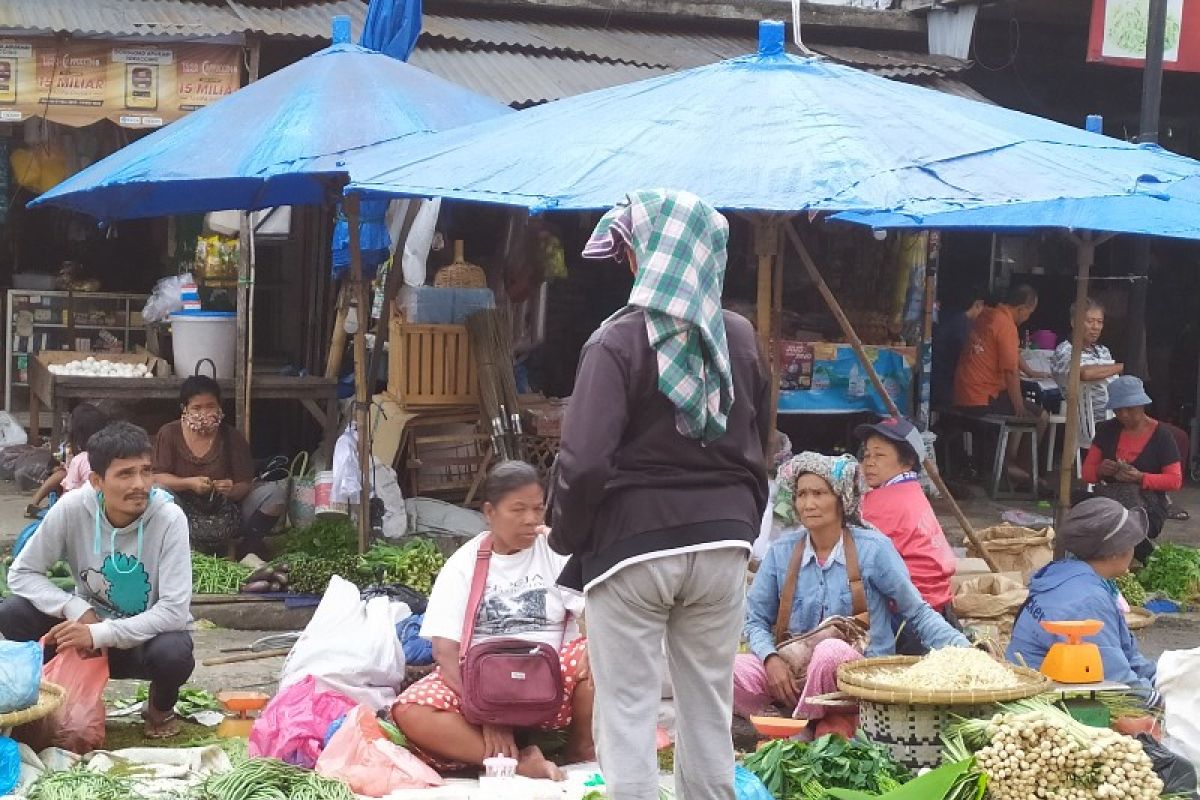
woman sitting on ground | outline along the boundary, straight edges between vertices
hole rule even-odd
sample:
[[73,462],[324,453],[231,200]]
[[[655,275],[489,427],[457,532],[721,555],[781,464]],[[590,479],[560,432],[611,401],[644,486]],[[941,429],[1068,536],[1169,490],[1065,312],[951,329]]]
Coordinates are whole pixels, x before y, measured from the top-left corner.
[[176,502],[188,515],[192,537],[192,549],[224,556],[229,539],[241,535],[238,559],[250,553],[267,556],[264,538],[286,510],[287,488],[274,482],[255,485],[253,461],[249,444],[241,433],[223,422],[220,388],[216,381],[206,376],[191,376],[183,382],[180,392],[181,419],[163,426],[156,435],[153,459],[156,483],[174,494]]
[[68,440],[69,450],[72,456],[66,467],[59,465],[43,483],[32,499],[26,510],[26,517],[37,518],[44,510],[40,504],[53,492],[65,493],[81,487],[88,483],[91,471],[86,449],[90,437],[106,426],[109,421],[106,415],[95,406],[89,403],[80,403],[71,413],[69,424]]
[[[782,596],[792,595],[791,611],[782,638],[812,631],[826,618],[853,614],[855,589],[861,588],[870,626],[866,655],[878,656],[894,654],[891,604],[927,647],[969,646],[967,639],[924,602],[908,576],[904,563],[888,538],[865,525],[859,513],[862,496],[860,466],[852,456],[831,457],[805,451],[780,468],[776,513],[794,527],[769,548],[748,594],[745,633],[752,654],[737,656],[734,681],[734,710],[740,716],[757,715],[777,703],[787,714],[812,721],[807,734],[816,737],[831,732],[853,737],[858,721],[856,706],[833,707],[806,703],[807,698],[835,691],[837,667],[864,655],[840,639],[828,639],[817,644],[805,676],[794,675],[777,650],[776,628]],[[862,580],[856,588],[850,583],[851,572],[858,572]],[[797,576],[789,591],[788,575],[794,571]]]
[[1094,438],[1082,467],[1084,482],[1096,485],[1095,494],[1113,499],[1128,509],[1143,508],[1148,516],[1148,537],[1137,546],[1135,557],[1144,564],[1154,548],[1151,540],[1158,537],[1168,514],[1167,492],[1177,492],[1182,487],[1182,467],[1180,454],[1171,432],[1147,415],[1146,408],[1152,402],[1138,377],[1122,376],[1113,380],[1108,386],[1108,406],[1116,418],[1097,425]]
[[1095,619],[1105,623],[1101,631],[1087,640],[1099,647],[1103,664],[1104,680],[1128,684],[1152,706],[1159,702],[1153,686],[1157,668],[1140,653],[1118,603],[1118,591],[1112,581],[1129,570],[1136,546],[1145,541],[1149,522],[1142,508],[1126,509],[1110,498],[1093,498],[1081,502],[1070,510],[1058,535],[1069,557],[1051,562],[1032,576],[1028,597],[1017,617],[1006,656],[1009,661],[1039,669],[1051,644],[1063,639],[1042,629],[1041,622]]
[[[955,629],[961,629],[952,607],[951,577],[955,572],[957,560],[919,481],[924,442],[920,434],[912,424],[903,418],[888,418],[877,424],[859,426],[854,433],[863,443],[862,470],[869,489],[862,500],[862,517],[890,539],[902,558],[914,584],[923,599]],[[902,655],[925,655],[928,651],[910,626],[893,616],[893,627],[897,632],[896,653]]]
[[495,638],[513,637],[559,647],[564,685],[564,701],[556,717],[544,729],[569,731],[565,759],[571,764],[595,759],[591,728],[594,687],[590,677],[585,639],[579,633],[578,621],[583,611],[583,596],[557,588],[556,581],[568,559],[550,550],[544,525],[545,499],[535,468],[522,462],[508,461],[495,466],[485,483],[483,512],[491,529],[471,540],[450,557],[434,583],[420,636],[432,640],[436,671],[405,690],[392,709],[392,717],[416,753],[440,771],[454,771],[481,764],[486,757],[505,756],[518,759],[517,773],[528,777],[562,779],[562,772],[534,745],[522,747],[517,742],[526,732],[505,727],[472,725],[461,715],[462,682],[459,665],[460,647],[470,589],[481,542],[490,535],[492,548],[486,590],[479,606],[472,644]]

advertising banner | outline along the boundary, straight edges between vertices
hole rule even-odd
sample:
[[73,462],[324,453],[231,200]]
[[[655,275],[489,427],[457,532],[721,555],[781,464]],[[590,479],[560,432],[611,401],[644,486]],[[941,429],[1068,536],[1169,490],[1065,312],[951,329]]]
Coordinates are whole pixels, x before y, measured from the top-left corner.
[[241,84],[242,48],[226,45],[192,44],[164,44],[144,45],[122,42],[32,39],[0,39],[0,121],[13,122],[44,115],[51,121],[72,126],[88,125],[105,118],[125,127],[140,128],[159,127],[237,90]]
[[[1144,65],[1150,0],[1093,0],[1089,36],[1088,61],[1140,68]],[[1200,0],[1167,0],[1167,14],[1164,45],[1164,69],[1177,71],[1200,72]]]

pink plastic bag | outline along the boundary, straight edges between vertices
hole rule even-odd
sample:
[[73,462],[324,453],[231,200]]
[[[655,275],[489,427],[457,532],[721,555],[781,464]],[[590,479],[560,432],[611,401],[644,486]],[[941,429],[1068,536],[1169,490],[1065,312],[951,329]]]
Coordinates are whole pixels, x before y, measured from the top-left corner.
[[354,702],[340,693],[326,689],[314,676],[309,675],[280,692],[270,701],[254,724],[249,739],[249,756],[254,757],[271,757],[310,769],[316,764],[326,732],[331,723],[354,707]]
[[36,751],[54,746],[80,754],[84,754],[103,746],[105,738],[105,708],[103,694],[110,675],[109,663],[105,653],[84,658],[74,647],[59,651],[43,669],[44,680],[61,686],[65,691],[65,700],[55,712],[40,720],[18,728],[14,732],[14,738],[27,744]]
[[436,772],[410,752],[387,739],[375,717],[367,707],[359,705],[350,711],[342,725],[334,734],[316,764],[316,771],[323,776],[345,781],[356,794],[372,797],[383,797],[399,789],[419,789],[440,786],[445,783]]

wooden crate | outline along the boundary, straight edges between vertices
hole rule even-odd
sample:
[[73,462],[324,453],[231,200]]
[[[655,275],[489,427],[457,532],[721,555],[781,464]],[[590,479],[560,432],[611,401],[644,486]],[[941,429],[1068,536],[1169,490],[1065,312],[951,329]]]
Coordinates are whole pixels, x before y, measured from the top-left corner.
[[388,392],[405,408],[420,408],[446,406],[478,406],[478,377],[466,327],[459,325],[406,324],[400,315],[394,315],[389,326],[390,344],[388,378]]

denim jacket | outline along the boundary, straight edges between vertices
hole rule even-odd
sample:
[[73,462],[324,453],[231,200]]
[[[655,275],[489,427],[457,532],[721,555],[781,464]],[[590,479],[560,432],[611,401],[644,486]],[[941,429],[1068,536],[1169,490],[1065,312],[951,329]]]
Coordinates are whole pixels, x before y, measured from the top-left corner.
[[[969,646],[969,642],[924,601],[912,583],[903,561],[890,540],[878,531],[851,527],[871,620],[868,657],[894,654],[894,638],[888,601],[893,602],[900,617],[913,626],[923,643],[932,648],[948,646]],[[751,651],[762,661],[777,651],[773,631],[791,556],[796,546],[807,546],[808,530],[802,528],[784,534],[770,547],[759,568],[747,597],[747,616],[744,633]],[[852,600],[844,561],[830,557],[823,567],[814,559],[807,561],[800,569],[789,628],[795,634],[808,632],[829,616],[852,614]]]

